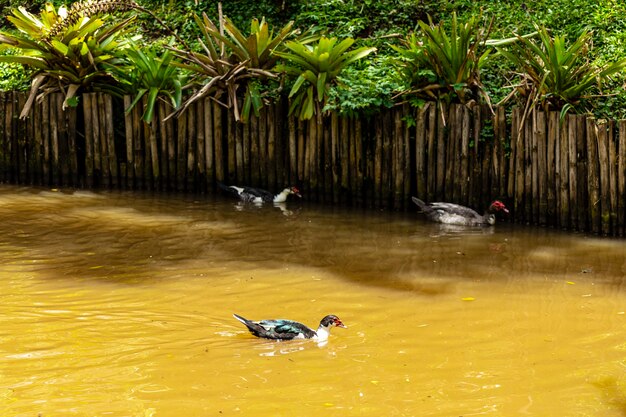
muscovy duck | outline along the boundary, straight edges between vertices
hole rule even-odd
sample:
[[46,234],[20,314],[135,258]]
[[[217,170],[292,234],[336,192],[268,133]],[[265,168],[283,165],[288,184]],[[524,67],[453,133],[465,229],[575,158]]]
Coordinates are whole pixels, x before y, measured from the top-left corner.
[[326,341],[330,334],[331,327],[338,327],[347,328],[337,316],[333,315],[327,315],[321,320],[317,332],[303,324],[298,322],[283,319],[255,321],[249,320],[234,313],[233,316],[247,327],[250,332],[255,336],[263,338],[279,340],[304,339],[313,339],[322,342]]
[[275,195],[266,190],[244,186],[229,186],[217,181],[218,186],[223,190],[237,197],[241,200],[245,202],[262,203],[266,202],[281,203],[286,201],[288,196],[292,194],[301,197],[299,190],[295,187],[286,188],[280,193]]
[[412,197],[412,201],[421,209],[430,220],[441,223],[470,226],[477,226],[494,225],[496,220],[495,213],[499,211],[509,212],[503,203],[497,200],[492,203],[484,215],[480,215],[475,211],[467,207],[456,204],[441,202],[426,203],[416,197]]

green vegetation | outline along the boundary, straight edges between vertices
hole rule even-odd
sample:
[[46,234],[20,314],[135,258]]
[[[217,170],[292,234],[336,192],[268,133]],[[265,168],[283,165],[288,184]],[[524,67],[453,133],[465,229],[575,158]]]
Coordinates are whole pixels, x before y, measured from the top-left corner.
[[[262,94],[258,84],[278,76],[273,70],[276,63],[275,52],[281,50],[284,40],[295,35],[292,22],[287,23],[275,37],[264,19],[260,22],[256,19],[252,19],[250,35],[246,37],[229,18],[223,18],[218,28],[205,13],[201,20],[197,15],[194,18],[203,35],[204,40],[198,41],[202,47],[201,52],[171,48],[184,63],[178,65],[192,73],[199,88],[185,103],[181,109],[183,111],[196,100],[209,95],[219,101],[224,93],[227,97],[225,106],[233,109],[236,120],[247,120],[251,107],[258,116],[262,103]],[[241,112],[238,105],[240,87],[244,87],[243,107]]]
[[454,100],[464,104],[481,99],[490,104],[490,100],[480,80],[481,67],[487,59],[491,50],[485,48],[489,28],[482,28],[479,18],[472,18],[465,24],[458,23],[457,16],[453,13],[449,35],[443,23],[435,26],[431,19],[428,25],[420,20],[421,37],[413,33],[404,40],[403,46],[392,48],[401,56],[397,63],[401,76],[408,89],[402,93],[410,99],[423,97],[429,99],[442,100],[448,103]]
[[[0,88],[23,88],[32,83],[31,98],[38,92],[65,91],[68,106],[80,91],[109,91],[115,94],[130,93],[137,98],[148,97],[144,117],[149,120],[156,99],[163,98],[181,111],[200,97],[210,96],[233,110],[238,119],[247,120],[251,111],[257,113],[264,102],[282,93],[290,96],[291,110],[304,119],[323,111],[370,112],[402,102],[420,105],[425,99],[466,103],[514,100],[526,107],[537,105],[562,111],[590,112],[599,117],[626,118],[626,100],[624,62],[626,55],[626,3],[622,1],[558,0],[532,2],[492,0],[427,1],[401,0],[390,2],[367,0],[282,1],[278,0],[223,2],[223,20],[219,17],[218,1],[88,0],[72,3],[68,13],[74,20],[57,16],[62,1],[33,2],[21,7],[21,2],[11,0],[0,3],[12,26],[3,28],[1,38]],[[330,44],[341,51],[331,69],[320,66]],[[316,34],[318,44],[297,35],[301,31]],[[127,39],[142,36],[141,49],[131,47]],[[191,90],[186,102],[178,98],[185,86]],[[23,64],[28,71],[22,71],[15,63]],[[539,31],[536,37],[521,37]],[[167,46],[173,35],[176,43]],[[191,83],[182,85],[187,76]]]
[[532,39],[518,37],[519,41],[500,51],[519,70],[521,81],[516,91],[527,100],[526,108],[531,109],[538,103],[542,104],[546,110],[560,110],[564,115],[568,110],[585,111],[581,104],[585,94],[596,84],[599,88],[612,75],[622,70],[626,65],[626,58],[600,67],[591,63],[587,57],[587,48],[591,40],[591,33],[585,31],[572,43],[568,46],[563,36],[551,37],[545,27],[536,27],[540,39],[536,42]]
[[297,77],[289,94],[291,100],[290,113],[296,113],[300,119],[309,119],[315,114],[321,114],[328,100],[331,86],[343,69],[371,53],[375,48],[362,47],[352,51],[348,51],[355,41],[350,38],[346,38],[340,42],[335,38],[327,38],[322,36],[316,45],[307,45],[297,41],[290,41],[285,44],[289,52],[276,52],[277,56],[284,59],[286,63],[279,65],[277,69],[293,77]]
[[64,106],[75,105],[78,93],[85,91],[103,91],[115,94],[122,94],[121,89],[106,69],[106,65],[116,65],[120,60],[122,51],[129,38],[125,37],[124,28],[132,22],[135,16],[119,21],[107,22],[107,17],[93,17],[86,14],[71,20],[71,14],[67,14],[67,25],[57,25],[63,18],[49,2],[37,17],[22,7],[13,10],[13,15],[7,19],[20,31],[13,34],[5,32],[0,34],[0,43],[22,52],[0,56],[0,62],[17,63],[33,69],[30,94],[21,116],[26,116],[36,96],[60,91],[65,94]]
[[181,107],[183,85],[185,81],[185,76],[175,64],[173,51],[167,50],[160,56],[153,48],[146,51],[135,43],[131,42],[129,46],[124,52],[128,65],[110,67],[113,75],[125,85],[128,93],[135,96],[127,111],[129,111],[140,102],[142,98],[146,96],[146,103],[142,119],[149,124],[152,120],[155,106],[158,98],[163,97],[168,98],[173,109],[177,109]]

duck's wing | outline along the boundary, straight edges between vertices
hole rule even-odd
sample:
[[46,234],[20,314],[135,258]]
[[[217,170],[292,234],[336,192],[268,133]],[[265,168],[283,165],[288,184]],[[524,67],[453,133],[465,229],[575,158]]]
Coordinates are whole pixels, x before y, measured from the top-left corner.
[[273,194],[266,190],[258,188],[243,186],[245,187],[240,187],[242,188],[244,193],[248,194],[255,197],[266,198],[268,197],[273,198],[274,196]]
[[442,214],[446,214],[455,216],[459,216],[468,219],[481,219],[482,217],[477,212],[470,208],[461,205],[450,203],[438,202],[430,203],[431,208],[437,211]]
[[281,319],[275,320],[264,320],[257,322],[259,326],[263,327],[266,330],[267,334],[270,338],[283,339],[292,339],[298,337],[310,338],[315,336],[317,333],[305,325],[301,323],[289,320]]

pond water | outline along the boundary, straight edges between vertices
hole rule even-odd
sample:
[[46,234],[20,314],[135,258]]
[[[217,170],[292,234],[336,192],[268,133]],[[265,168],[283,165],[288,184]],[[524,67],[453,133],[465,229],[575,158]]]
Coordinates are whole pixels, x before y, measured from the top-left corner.
[[[503,223],[489,229],[449,229],[428,223],[420,215],[322,207],[299,202],[281,207],[242,206],[224,197],[175,196],[0,187],[0,416],[131,416],[136,417],[215,416],[584,416],[625,417],[626,409],[626,246],[623,240],[603,239]],[[325,346],[309,340],[275,342],[254,338],[232,316],[233,312],[252,319],[291,318],[315,327],[324,314],[337,314],[349,328],[335,328]]]

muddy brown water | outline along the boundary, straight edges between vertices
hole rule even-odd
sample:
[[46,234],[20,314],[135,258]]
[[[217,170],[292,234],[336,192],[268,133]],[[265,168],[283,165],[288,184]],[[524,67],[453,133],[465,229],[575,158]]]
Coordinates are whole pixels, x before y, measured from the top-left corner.
[[[223,197],[191,197],[23,188],[0,185],[0,416],[9,416],[363,416],[626,416],[626,245],[623,240],[605,239],[509,224],[477,229],[449,228],[429,224],[417,213],[392,213],[321,207],[298,202],[279,207],[242,206]],[[326,345],[307,340],[276,342],[253,338],[232,316],[234,312],[249,318],[291,318],[315,327],[324,314],[337,314],[349,328],[335,329]]]

